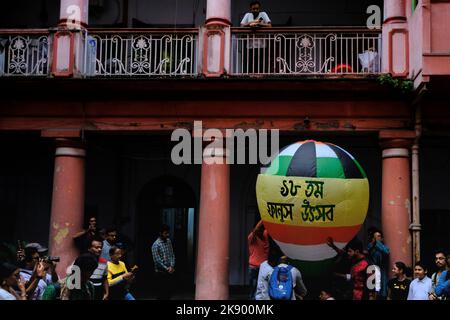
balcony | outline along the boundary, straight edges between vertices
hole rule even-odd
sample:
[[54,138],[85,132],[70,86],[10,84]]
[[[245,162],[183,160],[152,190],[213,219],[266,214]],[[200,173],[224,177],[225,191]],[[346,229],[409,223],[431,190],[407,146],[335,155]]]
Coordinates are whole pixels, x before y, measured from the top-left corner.
[[0,30],[0,76],[19,76],[40,77],[49,75],[50,61],[50,52],[51,38],[47,30]]
[[321,28],[273,28],[253,31],[246,28],[232,28],[232,53],[231,74],[235,76],[295,76],[300,77],[304,76],[325,75],[335,76],[344,75],[362,75],[379,74],[381,70],[381,31],[372,32],[366,29],[344,28],[325,29]]
[[84,74],[88,77],[192,77],[197,75],[198,45],[198,29],[184,29],[180,31],[157,29],[151,29],[140,30],[134,29],[126,30],[90,30],[89,34],[85,36],[85,59]]
[[[354,76],[365,77],[381,73],[381,32],[355,28],[337,28],[309,27],[307,28],[273,28],[255,31],[247,28],[231,28],[230,49],[230,57],[224,75],[231,78],[242,77],[254,78],[263,77],[306,77],[323,76],[327,77]],[[199,42],[203,30],[197,28],[173,29],[158,29],[91,29],[81,33],[82,40],[79,49],[75,51],[76,61],[82,61],[77,66],[77,75],[88,78],[194,78],[203,76],[200,67],[204,56],[203,49]],[[48,76],[51,65],[51,43],[53,38],[47,30],[2,30],[0,34],[0,76]]]

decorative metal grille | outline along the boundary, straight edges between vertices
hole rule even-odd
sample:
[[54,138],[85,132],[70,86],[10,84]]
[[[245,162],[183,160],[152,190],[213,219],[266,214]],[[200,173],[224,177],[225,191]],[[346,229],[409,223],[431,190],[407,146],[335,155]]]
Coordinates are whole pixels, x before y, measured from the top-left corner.
[[99,34],[92,34],[86,37],[85,72],[87,76],[164,76],[192,76],[197,74],[197,34],[123,34],[119,35]]
[[233,36],[232,73],[236,75],[280,75],[327,74],[376,74],[381,72],[381,34],[344,33],[236,33]]
[[1,36],[0,34],[0,76],[46,76],[49,74],[50,58],[49,54],[50,50],[50,41],[48,35],[37,36],[17,35]]

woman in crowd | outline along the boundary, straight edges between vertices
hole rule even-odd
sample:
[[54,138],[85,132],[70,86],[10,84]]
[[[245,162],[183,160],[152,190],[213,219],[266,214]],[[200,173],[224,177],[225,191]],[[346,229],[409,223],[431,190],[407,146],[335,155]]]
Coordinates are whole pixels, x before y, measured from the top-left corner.
[[[23,278],[20,275],[20,269],[12,264],[4,262],[0,266],[0,300],[27,300],[26,290]],[[16,287],[19,289],[20,293],[18,295],[14,289]]]

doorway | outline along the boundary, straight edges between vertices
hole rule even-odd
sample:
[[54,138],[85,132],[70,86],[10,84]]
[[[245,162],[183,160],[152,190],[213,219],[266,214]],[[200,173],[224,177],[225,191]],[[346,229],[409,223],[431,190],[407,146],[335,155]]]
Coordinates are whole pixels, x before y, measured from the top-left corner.
[[153,285],[154,267],[151,249],[153,242],[158,238],[161,225],[166,224],[170,229],[170,237],[173,247],[176,261],[175,265],[176,275],[176,289],[175,294],[188,294],[194,292],[195,259],[196,248],[197,202],[195,194],[192,189],[186,182],[179,178],[171,176],[162,176],[148,182],[140,192],[137,203],[137,235],[136,240],[137,262],[140,267],[135,286],[140,298],[152,297],[155,290]]

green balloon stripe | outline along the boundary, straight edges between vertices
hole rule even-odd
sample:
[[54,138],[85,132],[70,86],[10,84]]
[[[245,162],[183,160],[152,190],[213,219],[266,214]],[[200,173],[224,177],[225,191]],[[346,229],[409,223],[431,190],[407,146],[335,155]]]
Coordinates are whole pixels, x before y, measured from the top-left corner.
[[346,178],[344,172],[343,167],[339,159],[337,158],[325,158],[319,157],[321,158],[316,158],[317,164],[317,177],[320,178],[337,178],[344,179]]
[[[338,158],[322,157],[316,157],[317,173],[317,178],[333,178],[346,179],[345,174],[343,166],[341,162]],[[293,158],[292,156],[277,156],[264,174],[272,175],[285,176]],[[368,178],[365,172],[359,163],[356,159],[352,159],[363,177],[364,178]]]
[[279,156],[274,159],[268,170],[264,173],[270,175],[286,176],[286,173],[288,169],[290,163],[292,159],[292,156]]

